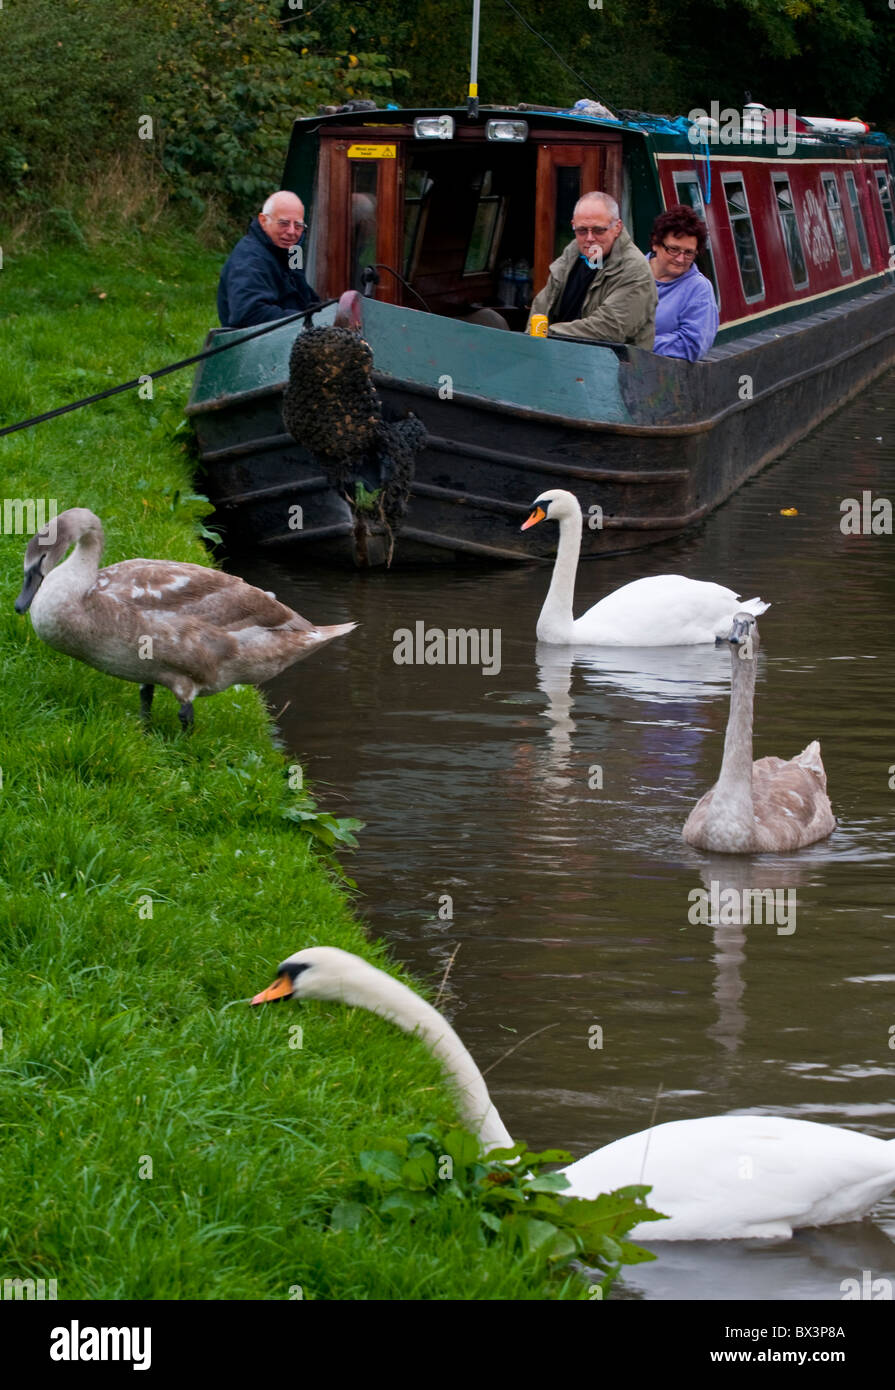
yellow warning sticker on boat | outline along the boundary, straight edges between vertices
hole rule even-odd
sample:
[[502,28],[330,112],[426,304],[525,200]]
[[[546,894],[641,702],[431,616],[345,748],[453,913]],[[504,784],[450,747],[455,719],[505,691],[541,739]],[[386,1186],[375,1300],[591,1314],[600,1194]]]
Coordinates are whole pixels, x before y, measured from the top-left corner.
[[357,143],[349,146],[348,153],[348,159],[396,159],[396,144],[363,144]]

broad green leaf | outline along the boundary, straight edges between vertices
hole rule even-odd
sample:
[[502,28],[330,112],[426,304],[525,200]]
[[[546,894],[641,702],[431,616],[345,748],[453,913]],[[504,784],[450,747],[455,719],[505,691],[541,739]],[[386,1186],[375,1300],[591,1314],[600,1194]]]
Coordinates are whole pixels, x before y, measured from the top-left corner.
[[359,1159],[361,1170],[374,1176],[399,1183],[401,1179],[402,1161],[400,1156],[388,1150],[381,1149],[372,1151],[368,1150],[361,1153]]
[[553,1223],[519,1215],[506,1217],[503,1225],[520,1243],[525,1253],[546,1253],[546,1249],[560,1232]]
[[382,1215],[392,1217],[415,1216],[430,1206],[435,1198],[421,1192],[407,1191],[406,1189],[389,1193],[379,1205],[379,1210]]
[[572,1155],[564,1150],[552,1149],[537,1153],[525,1149],[523,1162],[532,1165],[542,1165],[548,1163],[568,1163],[572,1161]]
[[427,1144],[436,1149],[441,1146],[442,1141],[440,1135],[434,1130],[421,1130],[412,1133],[407,1136],[407,1145],[413,1145],[418,1143]]
[[444,1138],[444,1152],[453,1159],[455,1163],[465,1167],[478,1161],[481,1150],[481,1146],[477,1138],[465,1130],[458,1128],[449,1131]]
[[623,1264],[636,1264],[655,1260],[657,1257],[655,1253],[628,1241],[619,1242],[622,1253]]
[[524,1194],[514,1186],[494,1186],[486,1183],[481,1189],[482,1199],[489,1207],[496,1208],[502,1205],[516,1206],[525,1204]]
[[561,1192],[569,1186],[569,1180],[561,1173],[552,1173],[542,1175],[529,1181],[524,1182],[523,1186],[525,1191],[538,1192]]
[[410,1159],[403,1164],[400,1173],[401,1181],[404,1185],[413,1189],[426,1189],[434,1184],[436,1176],[436,1161],[434,1155],[426,1151],[421,1157]]
[[526,1152],[526,1146],[522,1143],[517,1143],[511,1147],[495,1148],[490,1150],[486,1153],[486,1157],[489,1162],[506,1162],[514,1160],[522,1154]]
[[387,1136],[376,1136],[372,1142],[376,1144],[377,1150],[386,1150],[398,1155],[404,1160],[408,1155],[408,1140],[403,1138],[398,1138]]
[[572,1257],[579,1253],[579,1245],[566,1231],[559,1231],[547,1251],[548,1258],[553,1262]]
[[597,1253],[614,1264],[622,1263],[622,1249],[618,1242],[606,1235],[601,1235],[587,1243],[587,1254]]
[[357,1202],[340,1202],[334,1208],[330,1220],[330,1228],[335,1231],[357,1229],[360,1225],[365,1214],[365,1208]]
[[341,818],[335,821],[331,827],[334,838],[338,841],[353,848],[357,847],[358,842],[353,832],[364,828],[365,822],[356,818]]

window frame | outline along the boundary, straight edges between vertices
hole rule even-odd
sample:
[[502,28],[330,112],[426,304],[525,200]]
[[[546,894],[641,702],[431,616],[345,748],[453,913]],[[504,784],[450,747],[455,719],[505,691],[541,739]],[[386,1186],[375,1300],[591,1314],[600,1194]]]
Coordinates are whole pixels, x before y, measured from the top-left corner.
[[[785,171],[771,171],[771,180],[774,198],[792,284],[795,290],[802,290],[810,286],[810,275],[799,223],[794,194],[789,173]],[[790,251],[790,245],[784,221],[784,211],[780,206],[777,188],[782,185],[786,187],[790,201],[790,209],[801,256],[805,279],[801,281],[797,281]]]
[[[483,194],[481,190],[485,185],[486,177],[491,179],[489,187],[493,184],[495,172],[493,168],[482,169],[481,181],[464,254],[463,279],[494,273],[497,254],[502,238],[508,200],[506,194],[501,192]],[[490,238],[484,265],[473,269],[467,268],[480,211],[493,205],[494,209],[490,230]]]
[[[711,273],[706,276],[712,285],[717,308],[721,311],[721,299],[718,276],[712,246],[701,182],[698,175],[687,171],[677,171],[672,174],[677,201],[693,208],[698,214],[706,225],[707,237],[705,249],[703,256]],[[691,199],[686,204],[680,196],[681,187],[696,187],[699,198],[699,205],[694,204]],[[702,257],[697,257],[697,265]],[[707,273],[703,268],[702,274]]]
[[849,205],[851,212],[862,269],[871,268],[871,256],[864,218],[855,176],[852,170],[844,170],[844,176]]
[[[403,171],[402,186],[403,190],[402,202],[403,218],[402,222],[404,266],[402,272],[406,280],[411,281],[415,275],[421,247],[424,239],[432,193],[435,186],[435,181],[428,167],[414,168],[411,161]],[[410,176],[418,173],[427,185],[421,195],[408,197],[407,188]],[[408,223],[408,211],[415,208],[415,215],[409,247],[407,241],[410,230]]]
[[874,172],[878,195],[889,240],[889,255],[895,248],[895,199],[893,199],[892,184],[886,169],[876,169]]
[[[820,177],[823,194],[823,203],[826,210],[828,223],[836,252],[841,276],[846,279],[854,274],[853,262],[847,232],[841,195],[836,170],[821,171]],[[841,223],[842,238],[848,261],[847,266],[843,266],[842,257],[834,219],[831,215],[833,211],[838,212]],[[831,187],[835,190],[837,202],[834,206],[830,204],[828,191]]]
[[[754,226],[744,172],[731,171],[720,176],[725,195],[725,208],[731,230],[743,298],[745,304],[752,304],[766,298],[767,293]],[[754,251],[756,265],[761,286],[760,292],[752,295],[747,294],[743,276],[743,269],[734,227],[734,221],[747,221]],[[727,187],[734,182],[738,183],[742,189],[746,212],[735,217],[731,213]]]

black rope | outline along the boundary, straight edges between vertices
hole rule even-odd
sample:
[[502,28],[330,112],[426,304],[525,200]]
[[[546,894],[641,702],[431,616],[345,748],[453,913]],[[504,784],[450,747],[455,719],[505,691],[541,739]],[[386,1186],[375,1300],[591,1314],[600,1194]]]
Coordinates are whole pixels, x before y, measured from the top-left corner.
[[423,306],[425,312],[431,312],[427,303],[424,299],[409,282],[389,265],[382,263],[374,263],[373,270],[387,270],[412,294],[416,297]]
[[567,63],[543,35],[541,35],[515,7],[510,0],[503,0],[503,2],[523,25],[541,42],[547,47],[561,65],[589,90],[594,97],[610,110],[612,109],[588,82]]
[[314,305],[302,311],[274,321],[231,342],[207,350],[152,372],[145,373],[136,379],[121,384],[7,427],[0,428],[1,437],[73,411],[87,405],[142,385],[147,378],[154,380],[215,355],[295,321],[306,318],[337,302],[334,298]]

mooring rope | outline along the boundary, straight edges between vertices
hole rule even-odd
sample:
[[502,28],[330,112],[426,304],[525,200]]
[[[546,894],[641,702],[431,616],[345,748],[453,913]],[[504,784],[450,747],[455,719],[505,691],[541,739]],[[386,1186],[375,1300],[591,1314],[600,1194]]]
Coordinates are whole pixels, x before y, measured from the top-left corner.
[[92,403],[124,392],[144,384],[147,379],[154,380],[261,336],[292,322],[306,318],[337,302],[336,298],[320,302],[287,317],[275,320],[231,342],[205,350],[195,355],[151,372],[145,373],[133,380],[111,387],[82,399],[0,429],[0,437],[16,432],[70,412]]

